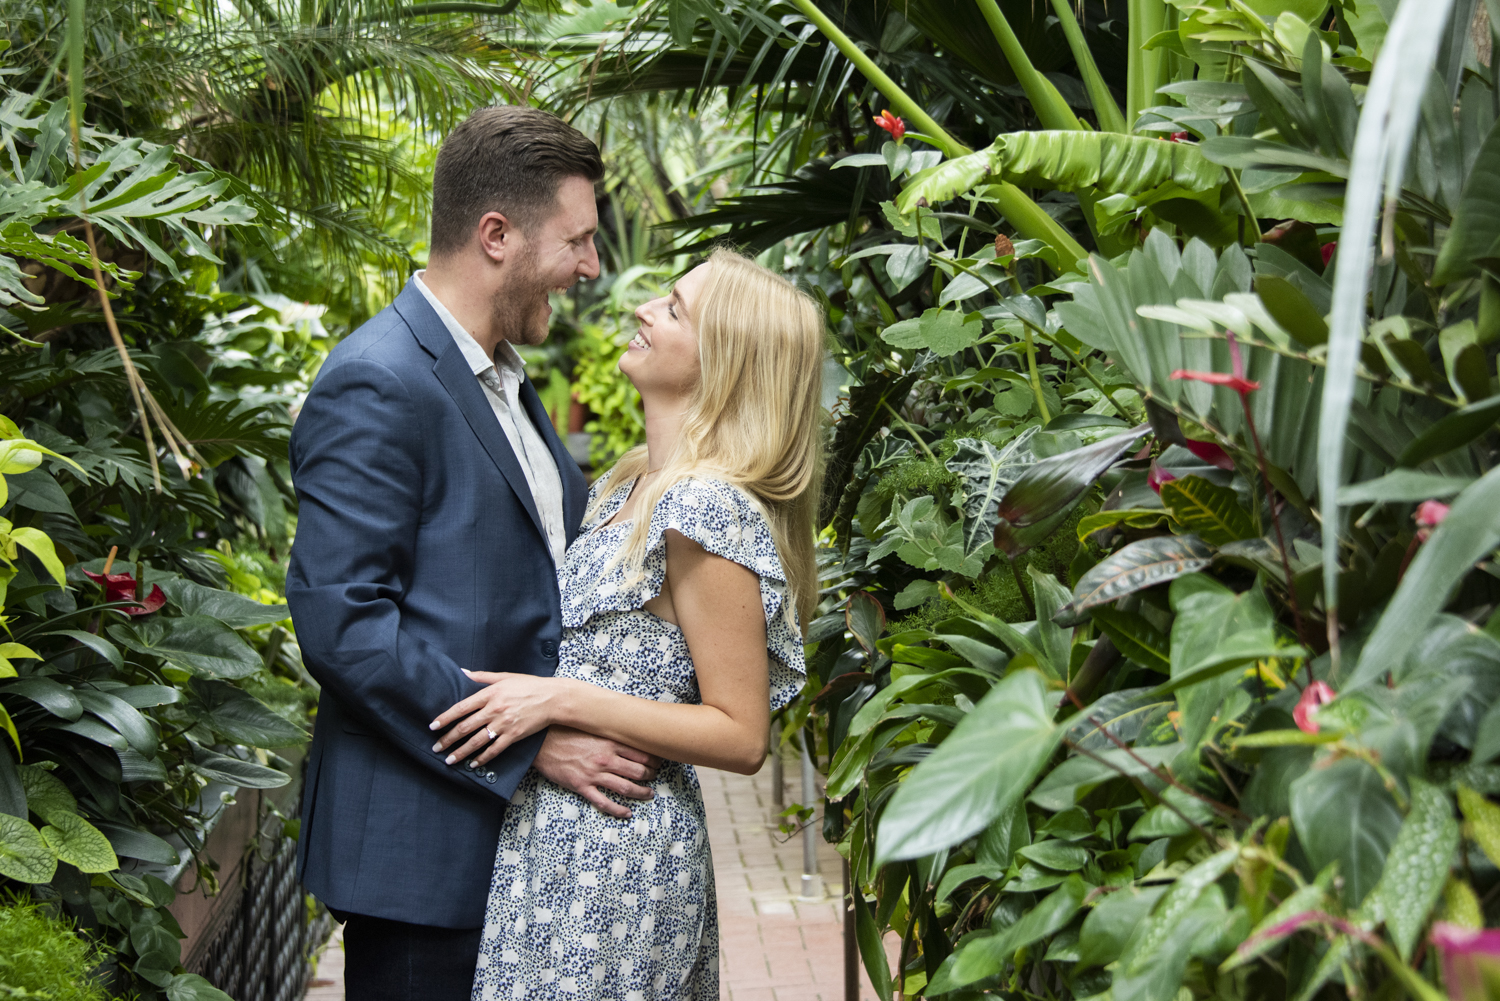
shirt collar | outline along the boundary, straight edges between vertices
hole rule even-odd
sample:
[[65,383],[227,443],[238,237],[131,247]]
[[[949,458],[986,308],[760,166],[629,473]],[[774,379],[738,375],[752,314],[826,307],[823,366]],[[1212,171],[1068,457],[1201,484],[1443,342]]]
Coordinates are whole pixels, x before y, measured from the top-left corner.
[[499,374],[513,376],[519,381],[524,380],[524,364],[513,346],[507,341],[501,341],[494,359],[487,358],[483,349],[440,300],[432,292],[423,279],[424,269],[416,271],[413,279],[417,288],[432,307],[454,340],[473,374],[480,377],[489,370],[498,368]]

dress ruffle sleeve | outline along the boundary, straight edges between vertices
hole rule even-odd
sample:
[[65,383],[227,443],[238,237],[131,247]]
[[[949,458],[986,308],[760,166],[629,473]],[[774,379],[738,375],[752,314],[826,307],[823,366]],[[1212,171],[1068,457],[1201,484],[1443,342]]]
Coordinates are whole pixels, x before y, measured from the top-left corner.
[[[661,592],[666,570],[666,532],[673,529],[713,553],[747,567],[758,576],[766,619],[772,710],[780,709],[798,695],[806,673],[801,636],[783,569],[766,519],[744,491],[723,481],[694,478],[675,483],[662,497],[652,515],[643,567],[627,570],[618,559],[568,561],[574,578],[561,580],[564,595],[563,624],[571,628],[581,626],[597,613],[638,609]],[[575,543],[617,552],[621,540],[600,538],[606,534],[629,530],[622,524],[608,527]],[[599,520],[606,520],[619,508],[612,496],[601,508]]]

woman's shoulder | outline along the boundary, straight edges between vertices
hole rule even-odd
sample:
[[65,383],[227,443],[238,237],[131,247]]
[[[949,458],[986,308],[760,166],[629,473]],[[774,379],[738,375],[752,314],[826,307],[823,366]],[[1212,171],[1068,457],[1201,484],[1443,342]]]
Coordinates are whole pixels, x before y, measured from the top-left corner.
[[652,542],[658,541],[670,528],[716,554],[743,564],[761,575],[785,579],[767,520],[759,504],[741,487],[709,474],[696,474],[679,481],[667,489],[653,512],[651,528]]

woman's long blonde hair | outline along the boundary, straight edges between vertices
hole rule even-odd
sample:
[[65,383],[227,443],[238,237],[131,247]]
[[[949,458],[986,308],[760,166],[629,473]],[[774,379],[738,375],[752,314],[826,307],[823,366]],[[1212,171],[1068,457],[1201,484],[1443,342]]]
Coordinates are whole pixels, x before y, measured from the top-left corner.
[[[685,414],[681,431],[668,457],[657,456],[661,474],[645,487],[638,501],[642,512],[653,512],[667,489],[694,475],[719,479],[743,488],[766,515],[801,624],[809,623],[819,598],[815,556],[816,515],[821,475],[821,403],[824,333],[822,310],[786,280],[738,253],[720,248],[707,259],[708,273],[693,311],[697,332],[701,376]],[[647,471],[647,449],[643,444],[623,455],[610,474],[613,486],[631,482]],[[637,517],[621,551],[625,566],[643,566],[650,517]],[[591,516],[604,500],[602,493],[589,512]]]

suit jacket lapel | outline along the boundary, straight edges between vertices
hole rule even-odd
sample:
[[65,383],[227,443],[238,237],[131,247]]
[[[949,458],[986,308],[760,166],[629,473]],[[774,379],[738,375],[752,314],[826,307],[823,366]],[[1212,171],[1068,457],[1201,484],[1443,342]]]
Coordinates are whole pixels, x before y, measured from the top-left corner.
[[433,369],[435,375],[454,400],[483,447],[521,502],[542,540],[546,538],[531,490],[517,458],[480,384],[448,330],[420,292],[409,283],[394,304],[425,349],[437,357]]

